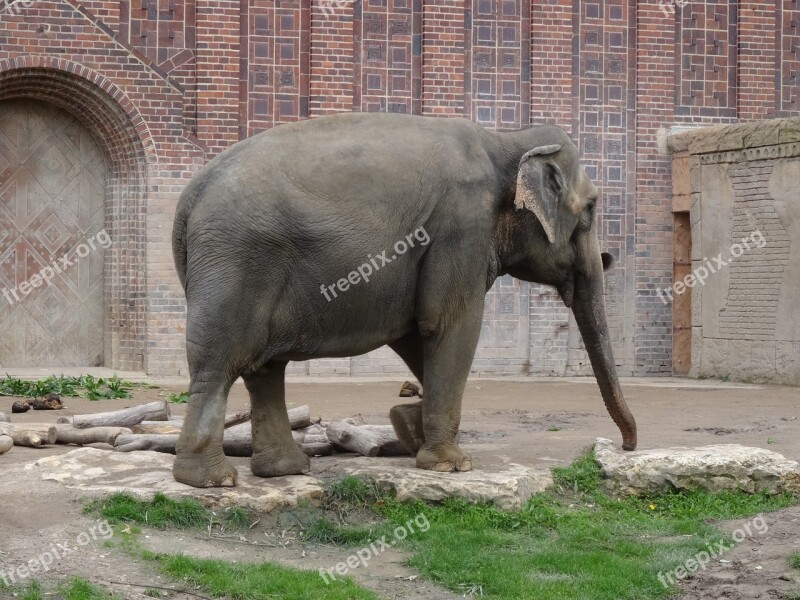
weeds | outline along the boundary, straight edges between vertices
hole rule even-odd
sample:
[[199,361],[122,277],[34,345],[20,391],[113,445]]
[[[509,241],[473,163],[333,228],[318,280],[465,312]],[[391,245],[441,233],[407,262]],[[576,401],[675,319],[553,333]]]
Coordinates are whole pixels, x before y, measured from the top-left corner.
[[166,400],[171,403],[180,404],[184,404],[188,403],[189,399],[189,391],[184,391],[186,392],[182,392],[174,394],[169,394],[166,396]]
[[135,387],[144,387],[144,385],[131,382],[120,378],[116,374],[108,378],[99,378],[89,375],[83,375],[79,377],[53,375],[34,381],[23,380],[6,375],[5,379],[0,379],[0,396],[43,397],[50,393],[56,393],[65,397],[81,397],[91,400],[116,399],[131,399],[131,390]]

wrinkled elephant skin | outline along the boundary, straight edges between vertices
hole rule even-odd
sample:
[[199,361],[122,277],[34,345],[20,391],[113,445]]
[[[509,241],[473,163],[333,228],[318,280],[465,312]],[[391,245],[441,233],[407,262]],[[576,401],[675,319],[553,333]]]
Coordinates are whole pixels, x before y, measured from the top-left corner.
[[175,263],[187,297],[187,350],[191,379],[188,413],[178,444],[174,473],[176,480],[195,486],[236,485],[236,473],[223,454],[222,437],[228,389],[240,375],[251,396],[254,453],[250,464],[254,474],[267,477],[307,472],[310,462],[293,441],[285,407],[284,372],[287,361],[358,355],[386,345],[393,347],[425,388],[422,401],[393,408],[390,417],[403,444],[415,454],[418,468],[442,471],[467,471],[473,460],[457,445],[462,395],[478,341],[486,292],[502,274],[555,287],[576,316],[607,408],[620,429],[626,450],[636,446],[636,424],[626,405],[616,375],[603,302],[603,270],[611,265],[611,257],[600,251],[594,218],[600,194],[579,164],[577,148],[559,127],[542,126],[511,133],[490,132],[466,120],[354,113],[283,125],[238,143],[207,164],[185,188],[177,208],[173,237]]

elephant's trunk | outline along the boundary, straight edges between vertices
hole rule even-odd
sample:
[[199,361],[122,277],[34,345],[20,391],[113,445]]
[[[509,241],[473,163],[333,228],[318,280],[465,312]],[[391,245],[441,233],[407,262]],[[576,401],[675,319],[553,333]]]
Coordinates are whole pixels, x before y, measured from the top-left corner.
[[603,280],[602,268],[598,259],[596,268],[592,268],[588,275],[580,274],[575,286],[575,298],[572,308],[595,374],[606,407],[610,415],[619,428],[623,438],[623,450],[635,450],[637,443],[637,431],[635,421],[625,402],[618,378],[608,328],[604,303]]

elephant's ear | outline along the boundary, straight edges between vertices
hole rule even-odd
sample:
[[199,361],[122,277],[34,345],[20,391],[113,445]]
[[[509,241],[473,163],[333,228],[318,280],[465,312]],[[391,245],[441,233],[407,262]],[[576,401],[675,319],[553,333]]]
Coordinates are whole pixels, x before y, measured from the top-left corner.
[[527,209],[533,212],[543,227],[548,239],[553,244],[556,240],[558,205],[566,186],[563,174],[560,168],[550,157],[561,149],[561,145],[549,145],[535,148],[526,153],[520,160],[517,182],[515,201],[516,209]]

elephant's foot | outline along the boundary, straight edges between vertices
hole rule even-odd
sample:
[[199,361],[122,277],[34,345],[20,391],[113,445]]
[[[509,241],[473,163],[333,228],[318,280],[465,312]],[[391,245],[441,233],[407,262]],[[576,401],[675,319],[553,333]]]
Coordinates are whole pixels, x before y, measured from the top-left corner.
[[421,402],[410,404],[405,404],[394,406],[390,411],[389,416],[395,432],[401,444],[410,454],[415,455],[424,444],[424,435],[422,421],[422,407]]
[[423,469],[442,472],[465,471],[470,471],[472,468],[472,460],[470,456],[465,453],[456,445],[437,447],[436,448],[422,447],[417,454],[416,459],[416,467]]
[[259,477],[277,477],[281,476],[303,474],[310,471],[310,459],[293,443],[292,448],[280,453],[270,452],[262,452],[254,454],[251,459],[251,470],[253,474]]
[[222,452],[211,454],[204,453],[196,454],[178,453],[173,468],[173,475],[176,481],[198,488],[217,487],[231,487],[236,485],[238,473]]

